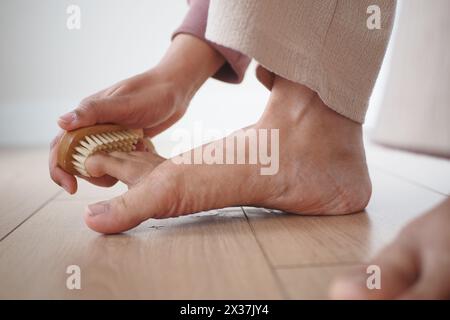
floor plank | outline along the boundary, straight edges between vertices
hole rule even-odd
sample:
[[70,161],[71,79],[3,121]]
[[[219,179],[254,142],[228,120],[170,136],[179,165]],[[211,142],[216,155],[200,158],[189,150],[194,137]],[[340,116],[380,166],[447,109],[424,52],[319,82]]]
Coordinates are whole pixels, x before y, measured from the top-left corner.
[[294,268],[278,269],[277,272],[280,279],[290,299],[304,300],[329,299],[329,289],[334,279],[339,276],[351,271],[356,265],[351,266],[347,265],[341,265],[339,266],[322,266],[299,268]]
[[[340,217],[306,217],[257,208],[244,208],[247,218],[238,207],[218,210],[175,219],[151,220],[124,235],[100,236],[84,226],[81,217],[84,207],[91,202],[110,198],[126,191],[126,186],[119,184],[109,189],[95,187],[81,180],[78,194],[71,196],[65,193],[49,179],[47,169],[47,150],[0,149],[0,167],[3,173],[0,179],[0,239],[5,238],[0,243],[0,298],[89,298],[138,298],[159,299],[170,298],[247,299],[282,298],[303,299],[326,298],[331,279],[352,265],[367,261],[372,254],[393,238],[406,223],[446,197],[450,189],[447,177],[448,163],[401,152],[368,147],[374,191],[371,202],[364,213]],[[68,290],[66,286],[66,267],[74,264],[80,266],[82,271],[82,290]]]
[[388,148],[371,143],[367,143],[366,153],[369,164],[385,170],[387,172],[403,178],[407,180],[418,184],[445,195],[450,196],[450,159],[439,158]]
[[51,181],[47,170],[48,151],[41,149],[16,149],[2,148],[0,151],[0,184],[0,239],[2,239],[48,201],[57,195],[61,189]]
[[244,208],[256,236],[272,265],[276,267],[318,265],[344,263],[358,263],[366,261],[379,249],[394,237],[400,229],[409,221],[445,198],[441,195],[395,177],[378,170],[372,170],[373,194],[371,201],[365,212],[346,216],[302,216],[257,208]]
[[[102,236],[88,229],[82,222],[81,213],[87,201],[53,201],[27,221],[0,244],[0,298],[41,298],[45,299],[64,298],[74,299],[85,298],[113,298],[184,299],[229,299],[277,299],[282,297],[274,276],[257,244],[246,219],[239,207],[165,220],[149,220],[136,229],[121,235]],[[66,268],[70,265],[78,265],[81,269],[81,290],[66,290]]]

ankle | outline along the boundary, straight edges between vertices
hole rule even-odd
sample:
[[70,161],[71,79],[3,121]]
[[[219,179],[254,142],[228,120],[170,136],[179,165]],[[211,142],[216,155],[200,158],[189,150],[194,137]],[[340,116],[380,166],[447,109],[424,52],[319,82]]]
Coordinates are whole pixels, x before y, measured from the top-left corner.
[[261,120],[269,119],[278,119],[286,124],[296,125],[300,125],[312,131],[320,132],[326,135],[335,136],[342,138],[362,138],[362,125],[336,112],[325,104],[316,92],[305,86],[285,79],[277,76],[275,79],[271,95]]

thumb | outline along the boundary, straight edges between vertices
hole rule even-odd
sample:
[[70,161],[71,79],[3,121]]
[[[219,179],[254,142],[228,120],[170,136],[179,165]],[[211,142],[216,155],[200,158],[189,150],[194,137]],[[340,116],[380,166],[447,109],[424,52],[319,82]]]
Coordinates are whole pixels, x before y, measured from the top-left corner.
[[100,123],[114,123],[121,124],[127,117],[125,113],[129,111],[128,104],[128,98],[124,96],[113,96],[115,97],[91,98],[82,101],[78,107],[72,111],[61,116],[58,120],[58,125],[63,129],[69,131],[88,126]]

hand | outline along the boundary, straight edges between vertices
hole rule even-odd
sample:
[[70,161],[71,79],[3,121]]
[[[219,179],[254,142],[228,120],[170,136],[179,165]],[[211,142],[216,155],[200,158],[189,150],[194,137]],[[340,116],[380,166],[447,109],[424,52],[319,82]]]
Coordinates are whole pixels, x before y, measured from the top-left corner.
[[331,292],[331,297],[338,299],[450,299],[450,198],[437,207],[412,222],[403,230],[395,241],[386,248],[369,264],[379,266],[381,271],[381,289],[367,289],[366,283],[367,275],[364,268],[336,282],[333,286]]
[[[63,130],[74,130],[78,128],[101,123],[111,123],[120,124],[130,128],[145,128],[144,132],[147,136],[151,137],[166,129],[182,117],[192,97],[198,89],[224,62],[223,57],[203,41],[189,35],[180,34],[175,38],[166,54],[156,68],[120,82],[83,100],[76,109],[60,117],[58,124]],[[58,144],[63,131],[61,131],[51,144],[49,166],[50,174],[53,180],[71,194],[76,193],[77,185],[75,177],[67,173],[57,166],[57,156]],[[102,186],[110,186],[118,182],[114,177],[106,176],[86,179],[92,183]]]

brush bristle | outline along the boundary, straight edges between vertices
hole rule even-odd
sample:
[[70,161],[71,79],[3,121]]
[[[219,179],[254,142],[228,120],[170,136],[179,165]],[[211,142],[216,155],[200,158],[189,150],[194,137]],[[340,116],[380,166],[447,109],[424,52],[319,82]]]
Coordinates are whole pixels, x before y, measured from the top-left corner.
[[130,130],[123,130],[121,131],[115,131],[88,135],[79,141],[78,146],[74,148],[76,152],[72,155],[74,168],[82,175],[87,177],[91,176],[86,172],[85,163],[86,159],[93,154],[100,151],[109,153],[115,151],[130,152],[136,149],[136,144],[140,138],[139,134]]

